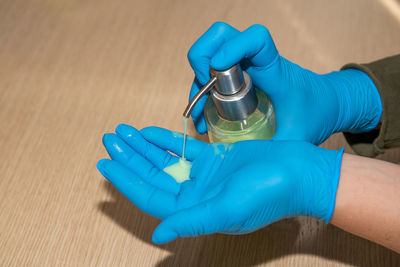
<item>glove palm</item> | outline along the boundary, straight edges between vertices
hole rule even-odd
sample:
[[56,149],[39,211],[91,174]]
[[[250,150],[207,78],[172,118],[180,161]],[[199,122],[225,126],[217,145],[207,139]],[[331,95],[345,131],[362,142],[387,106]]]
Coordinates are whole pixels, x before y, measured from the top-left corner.
[[106,178],[132,202],[145,212],[163,220],[154,232],[153,241],[157,243],[168,242],[178,237],[195,236],[202,234],[221,233],[240,234],[252,232],[280,219],[301,215],[311,216],[328,222],[333,212],[338,181],[341,158],[341,152],[325,150],[304,142],[271,141],[257,140],[240,142],[233,144],[208,144],[189,137],[186,154],[192,165],[190,179],[180,184],[162,170],[178,161],[177,157],[170,154],[167,150],[180,154],[182,146],[182,136],[164,129],[155,127],[145,128],[139,132],[132,127],[122,125],[117,128],[117,135],[109,134],[105,136],[104,143],[112,159],[99,161],[98,168]]

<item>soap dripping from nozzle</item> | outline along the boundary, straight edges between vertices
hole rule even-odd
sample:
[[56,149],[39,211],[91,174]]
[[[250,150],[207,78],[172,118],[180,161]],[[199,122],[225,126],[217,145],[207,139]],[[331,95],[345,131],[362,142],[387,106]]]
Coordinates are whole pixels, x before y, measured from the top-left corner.
[[188,118],[184,116],[182,118],[184,130],[183,146],[182,157],[182,159],[185,160],[185,147],[186,143],[187,131],[187,124]]
[[182,157],[176,163],[169,166],[163,169],[163,171],[170,175],[172,177],[177,181],[175,182],[181,183],[187,180],[190,180],[190,176],[191,164],[189,161],[185,160],[185,151],[187,132],[187,124],[188,118],[184,116],[183,115],[182,122],[183,120],[184,132],[183,144]]
[[183,118],[182,118],[184,129],[183,149],[182,156],[183,161],[185,158],[184,153],[185,155],[185,146],[187,134],[187,122],[192,112],[194,107],[198,101],[210,91],[213,87],[217,80],[217,77],[214,76],[209,80],[189,102],[183,114]]

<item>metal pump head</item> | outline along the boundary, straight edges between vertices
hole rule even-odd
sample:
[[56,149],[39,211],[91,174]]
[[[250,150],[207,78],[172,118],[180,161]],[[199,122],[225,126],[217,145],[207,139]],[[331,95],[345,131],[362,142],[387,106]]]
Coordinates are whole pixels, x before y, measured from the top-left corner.
[[189,117],[196,103],[213,88],[211,94],[218,113],[224,119],[232,121],[239,120],[243,120],[253,113],[257,106],[258,100],[254,90],[250,76],[245,72],[242,71],[241,67],[237,64],[231,68],[223,71],[217,71],[211,68],[210,71],[212,77],[208,83],[191,99],[182,116]]
[[222,71],[217,71],[211,68],[210,69],[210,73],[212,77],[217,77],[217,79],[215,84],[215,88],[217,92],[223,95],[231,95],[235,94],[241,90],[244,84],[244,81],[243,72],[241,69],[240,65],[235,65],[229,69]]

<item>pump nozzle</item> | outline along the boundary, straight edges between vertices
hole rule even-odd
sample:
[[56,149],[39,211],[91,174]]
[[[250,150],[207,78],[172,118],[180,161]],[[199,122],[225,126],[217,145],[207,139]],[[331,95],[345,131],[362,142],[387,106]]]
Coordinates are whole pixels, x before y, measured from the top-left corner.
[[184,117],[189,118],[192,112],[194,107],[201,98],[211,90],[215,83],[217,79],[217,77],[215,76],[211,78],[200,90],[192,99],[189,103],[185,110],[183,114]]

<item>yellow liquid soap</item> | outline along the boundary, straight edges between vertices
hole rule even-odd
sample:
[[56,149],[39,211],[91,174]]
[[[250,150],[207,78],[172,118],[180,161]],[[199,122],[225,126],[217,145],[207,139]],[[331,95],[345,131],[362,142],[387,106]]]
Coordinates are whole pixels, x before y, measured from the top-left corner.
[[187,180],[190,180],[190,172],[192,165],[190,162],[182,158],[180,158],[178,162],[163,169],[165,170],[162,170],[171,176],[177,181],[175,182],[181,183]]
[[184,130],[183,146],[182,157],[183,161],[185,158],[185,147],[186,143],[187,131],[187,126],[188,118],[184,116],[182,118]]
[[192,166],[191,162],[187,161],[185,158],[185,149],[187,133],[187,124],[188,118],[187,118],[183,116],[182,121],[183,121],[184,131],[182,157],[178,159],[180,160],[174,164],[167,167],[162,170],[165,172],[175,179],[177,183],[181,183],[187,180],[190,180],[190,171]]

